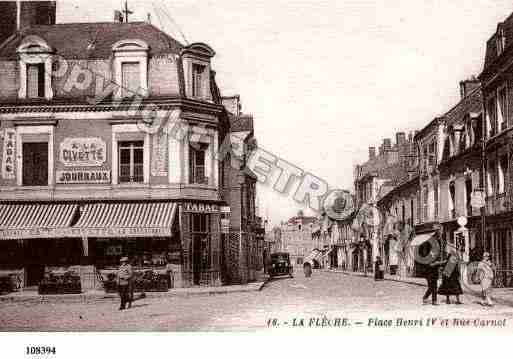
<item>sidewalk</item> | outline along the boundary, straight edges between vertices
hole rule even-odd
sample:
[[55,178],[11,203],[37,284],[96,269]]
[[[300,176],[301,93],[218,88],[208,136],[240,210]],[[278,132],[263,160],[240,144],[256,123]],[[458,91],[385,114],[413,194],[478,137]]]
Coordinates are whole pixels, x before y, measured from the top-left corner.
[[[513,306],[513,288],[494,288],[492,291],[492,297],[495,302],[502,305]],[[397,282],[420,286],[427,287],[426,280],[423,278],[409,277],[400,277],[396,275],[384,274],[384,280]],[[346,275],[365,277],[365,275],[361,272],[353,272],[336,269],[328,269],[328,271],[339,273]],[[477,298],[481,299],[480,295],[472,291],[464,289],[465,294],[471,295]],[[370,279],[370,280],[374,280],[373,272],[369,272],[366,277]]]
[[[27,291],[15,292],[3,295],[0,295],[0,303],[10,302],[25,303],[37,302],[40,303],[65,303],[89,302],[101,300],[116,300],[119,298],[117,293],[106,293],[101,290],[93,290],[78,294],[65,294],[41,295],[34,291]],[[214,287],[203,287],[177,288],[171,289],[167,292],[145,292],[147,298],[173,297],[185,297],[199,295],[210,295],[236,293],[247,292],[260,291],[269,278],[259,278],[260,281],[241,285],[234,285]],[[135,293],[136,300],[140,298],[140,293]]]

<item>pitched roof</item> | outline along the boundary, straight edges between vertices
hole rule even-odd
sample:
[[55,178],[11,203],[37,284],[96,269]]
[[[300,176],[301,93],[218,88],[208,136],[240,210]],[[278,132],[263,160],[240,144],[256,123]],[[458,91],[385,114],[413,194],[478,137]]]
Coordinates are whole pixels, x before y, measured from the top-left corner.
[[497,25],[497,30],[489,39],[486,44],[486,50],[484,68],[483,72],[485,72],[489,66],[491,66],[495,61],[499,57],[497,53],[497,44],[496,40],[498,35],[498,30],[502,28],[505,38],[505,43],[504,52],[511,49],[511,45],[513,42],[513,12],[507,19]]
[[[112,55],[112,46],[120,40],[133,39],[138,39],[146,42],[150,49],[150,56],[166,53],[178,54],[184,48],[182,44],[154,26],[145,22],[118,23],[114,22],[96,23],[67,23],[51,25],[38,25],[20,30],[7,40],[0,47],[0,58],[16,58],[16,50],[26,36],[35,35],[42,38],[60,55],[67,59],[108,58]],[[96,44],[92,50],[88,50],[88,46],[93,40]]]

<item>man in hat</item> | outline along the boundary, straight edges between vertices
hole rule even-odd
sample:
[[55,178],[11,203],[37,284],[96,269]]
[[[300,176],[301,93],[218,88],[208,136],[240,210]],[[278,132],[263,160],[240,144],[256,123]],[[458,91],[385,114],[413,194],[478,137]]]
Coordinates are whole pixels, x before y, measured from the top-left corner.
[[130,302],[130,290],[129,286],[132,279],[133,273],[132,267],[129,263],[128,257],[123,257],[120,261],[120,267],[118,271],[118,289],[120,297],[121,302],[119,310],[124,310],[127,302]]

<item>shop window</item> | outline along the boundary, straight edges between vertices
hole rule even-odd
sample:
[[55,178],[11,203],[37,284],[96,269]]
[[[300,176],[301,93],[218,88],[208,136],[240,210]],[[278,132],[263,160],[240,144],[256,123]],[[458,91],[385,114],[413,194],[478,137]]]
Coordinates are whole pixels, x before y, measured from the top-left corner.
[[202,97],[203,95],[203,86],[205,67],[204,65],[196,64],[192,64],[192,96],[195,97]]
[[189,146],[189,182],[195,184],[208,184],[208,179],[206,176],[205,166],[206,164],[206,151],[208,147],[208,144],[199,143],[195,143]]
[[119,183],[139,183],[144,181],[143,168],[144,170],[144,155],[143,141],[126,141],[122,142],[119,142]]
[[23,156],[22,167],[22,174],[23,178],[22,182],[23,186],[48,186],[48,142],[32,143],[28,143],[23,143],[22,152]]
[[27,74],[27,98],[45,98],[45,63],[39,63],[37,64],[28,64],[26,68]]

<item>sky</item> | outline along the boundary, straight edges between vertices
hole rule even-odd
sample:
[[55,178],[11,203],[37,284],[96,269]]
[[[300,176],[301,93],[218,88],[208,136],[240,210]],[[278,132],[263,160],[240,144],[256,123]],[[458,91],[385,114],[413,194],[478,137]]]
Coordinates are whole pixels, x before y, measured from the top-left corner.
[[[217,52],[212,64],[223,96],[240,94],[244,112],[254,114],[255,133],[260,147],[325,180],[332,188],[353,189],[353,166],[367,160],[369,146],[379,147],[383,138],[395,138],[395,132],[407,132],[422,128],[435,117],[449,110],[459,100],[459,81],[479,74],[482,68],[486,41],[495,32],[497,24],[513,12],[513,3],[509,0],[389,0],[385,1],[355,0],[286,1],[282,0],[208,0],[140,1],[132,0],[127,3],[134,13],[128,20],[146,20],[149,12],[152,23],[182,42],[182,32],[189,43],[206,42]],[[122,8],[124,1],[60,0],[58,4],[57,22],[112,21],[114,9]],[[302,208],[292,198],[297,182],[291,184],[289,195],[277,194],[269,185],[258,186],[258,212],[274,226],[294,215]],[[166,8],[170,17],[156,11],[152,4]]]

